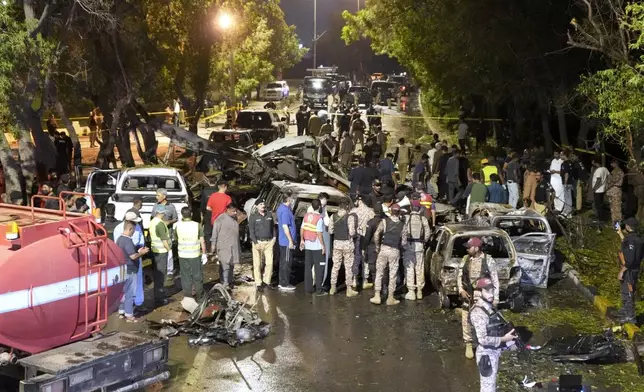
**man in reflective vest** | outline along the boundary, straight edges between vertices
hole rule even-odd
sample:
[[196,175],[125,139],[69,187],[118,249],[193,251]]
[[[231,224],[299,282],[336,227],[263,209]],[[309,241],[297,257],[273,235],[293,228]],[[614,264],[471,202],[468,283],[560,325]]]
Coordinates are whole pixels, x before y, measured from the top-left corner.
[[468,240],[466,244],[468,254],[462,260],[460,264],[457,276],[457,287],[459,294],[463,300],[462,319],[462,328],[463,338],[466,345],[466,358],[470,359],[474,358],[469,314],[470,306],[476,302],[480,296],[480,291],[474,291],[473,287],[479,277],[489,277],[495,287],[494,292],[493,305],[498,304],[499,298],[499,283],[496,265],[494,259],[482,252],[482,240],[478,237],[473,237]]
[[345,270],[346,293],[347,297],[353,297],[359,294],[357,291],[353,290],[351,286],[353,281],[353,267],[355,256],[355,244],[354,240],[357,235],[356,227],[358,218],[357,215],[349,213],[350,207],[349,203],[345,203],[341,207],[334,218],[330,220],[329,230],[329,234],[334,235],[332,260],[333,266],[331,276],[331,288],[329,294],[334,295],[337,291],[337,284],[338,274],[343,263]]
[[386,267],[389,266],[389,285],[387,305],[395,305],[401,302],[394,298],[394,294],[398,269],[400,256],[400,247],[407,246],[408,234],[407,226],[400,217],[400,207],[397,203],[390,206],[390,216],[382,220],[378,226],[374,234],[374,239],[378,252],[378,256],[376,262],[376,271],[375,290],[374,297],[370,299],[370,302],[377,305],[381,304],[381,293],[383,276]]
[[[326,263],[325,260],[325,246],[323,236],[324,228],[324,219],[320,213],[321,209],[321,204],[319,198],[311,201],[311,208],[305,215],[301,226],[300,235],[301,239],[300,246],[300,250],[305,250],[305,292],[312,295],[316,290],[319,297],[327,294],[322,287]],[[315,291],[313,285],[313,267],[315,267]]]
[[206,245],[202,228],[200,224],[192,220],[192,213],[189,207],[183,207],[181,211],[182,220],[176,223],[175,228],[175,236],[177,243],[180,268],[182,290],[185,297],[194,297],[197,301],[203,296],[203,279],[202,264],[205,264],[206,258]]
[[404,138],[399,138],[399,144],[396,149],[394,161],[395,161],[398,167],[398,171],[400,178],[400,183],[405,184],[411,158],[411,147],[406,143]]
[[475,292],[479,293],[478,298],[470,312],[470,319],[473,331],[472,335],[477,345],[476,354],[476,361],[480,376],[480,392],[496,392],[496,380],[501,352],[513,345],[517,337],[514,330],[504,333],[505,322],[493,305],[495,300],[495,294],[498,290],[490,278],[482,277],[475,282]]
[[498,167],[497,166],[493,164],[493,159],[491,156],[490,158],[481,160],[481,164],[483,164],[482,170],[481,168],[484,184],[487,186],[491,184],[491,177],[490,179],[491,174],[495,174],[499,175]]
[[154,287],[154,297],[156,305],[164,305],[168,303],[164,287],[167,274],[168,252],[171,251],[169,232],[166,224],[163,220],[166,213],[166,207],[163,205],[158,205],[155,210],[155,214],[149,225],[149,231],[151,242],[151,249],[153,257],[154,269],[153,273]]
[[432,194],[425,192],[424,187],[422,182],[416,182],[414,187],[416,192],[420,195],[420,200],[421,212],[428,220],[428,222],[431,217],[431,223],[432,227],[436,227],[436,206],[433,202],[433,198]]

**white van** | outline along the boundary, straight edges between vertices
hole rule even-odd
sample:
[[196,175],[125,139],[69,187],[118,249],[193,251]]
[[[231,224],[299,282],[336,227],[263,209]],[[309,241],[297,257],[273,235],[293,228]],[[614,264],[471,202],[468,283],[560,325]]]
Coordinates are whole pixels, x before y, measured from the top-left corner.
[[276,81],[268,83],[265,87],[264,92],[264,99],[268,101],[279,101],[288,97],[289,95],[289,87],[286,81]]

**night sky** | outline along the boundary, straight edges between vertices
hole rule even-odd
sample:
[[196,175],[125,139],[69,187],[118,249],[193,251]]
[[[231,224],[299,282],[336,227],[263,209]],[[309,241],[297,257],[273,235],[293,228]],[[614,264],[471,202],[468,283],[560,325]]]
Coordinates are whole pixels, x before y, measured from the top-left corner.
[[[303,45],[310,48],[313,35],[313,0],[281,0],[281,6],[285,13],[286,22],[290,25],[295,25],[297,28],[297,33]],[[358,0],[317,0],[317,29],[319,34],[326,30],[329,17],[333,12],[340,12],[345,9],[354,12],[357,10],[357,4]],[[364,0],[360,0],[361,7],[364,7]]]

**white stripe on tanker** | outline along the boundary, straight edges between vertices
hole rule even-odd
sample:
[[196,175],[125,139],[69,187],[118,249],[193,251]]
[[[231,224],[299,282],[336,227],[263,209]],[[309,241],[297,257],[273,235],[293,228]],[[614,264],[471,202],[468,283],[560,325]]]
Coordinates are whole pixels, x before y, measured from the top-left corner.
[[[85,294],[85,275],[78,277],[33,288],[32,293],[33,300],[31,307],[38,306],[74,297],[83,297]],[[0,314],[26,309],[30,309],[30,289],[0,294]],[[121,265],[107,270],[107,278],[108,288],[122,282],[121,277],[125,275],[125,265]],[[93,273],[88,277],[89,285],[89,293],[97,292],[98,286],[98,273]]]

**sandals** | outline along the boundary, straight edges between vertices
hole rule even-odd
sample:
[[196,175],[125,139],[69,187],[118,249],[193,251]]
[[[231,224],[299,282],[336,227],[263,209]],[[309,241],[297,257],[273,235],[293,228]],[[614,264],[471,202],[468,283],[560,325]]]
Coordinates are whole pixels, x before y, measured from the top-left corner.
[[130,317],[124,317],[127,324],[128,323],[138,323],[140,320],[132,316]]

